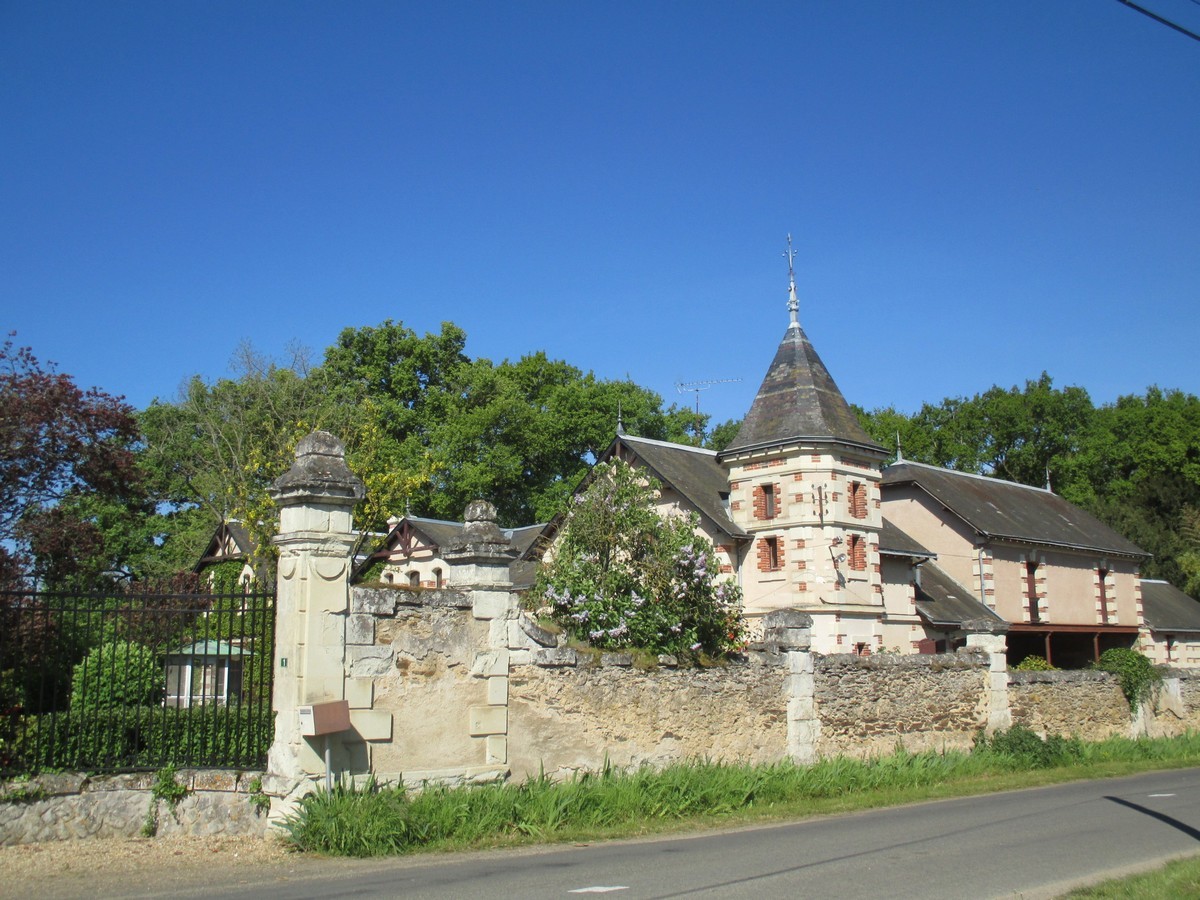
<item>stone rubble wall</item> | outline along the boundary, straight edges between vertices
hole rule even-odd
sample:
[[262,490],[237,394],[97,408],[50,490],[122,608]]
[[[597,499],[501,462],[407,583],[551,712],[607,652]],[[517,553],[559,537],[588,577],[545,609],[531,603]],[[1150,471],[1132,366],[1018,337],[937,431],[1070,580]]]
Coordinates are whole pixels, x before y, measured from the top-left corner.
[[1009,672],[1009,691],[1013,722],[1042,734],[1076,735],[1085,740],[1094,741],[1116,736],[1132,736],[1134,726],[1129,707],[1116,676],[1109,673],[1091,670],[1058,670],[1049,671]]
[[515,777],[536,776],[541,770],[556,778],[580,770],[596,770],[607,763],[620,768],[648,765],[658,767],[690,758],[767,763],[787,756],[787,701],[782,670],[754,654],[747,660],[705,669],[666,667],[637,668],[630,654],[577,654],[572,665],[525,665],[514,668],[509,679],[509,765]]
[[[28,780],[0,785],[0,846],[46,841],[92,838],[134,838],[142,834],[153,799],[154,772],[103,776],[72,774],[41,775]],[[157,836],[229,836],[264,837],[268,816],[255,803],[250,787],[260,773],[213,770],[180,770],[179,779],[189,790],[173,811],[166,802],[158,801]]]
[[1174,669],[1166,678],[1166,690],[1156,705],[1156,723],[1167,724],[1175,729],[1172,733],[1200,730],[1200,669]]
[[885,754],[900,746],[915,752],[931,749],[970,749],[975,733],[988,724],[988,655],[965,651],[953,654],[915,656],[887,654],[866,657],[844,654],[817,657],[815,665],[815,699],[820,728],[818,756],[846,755],[863,756]]

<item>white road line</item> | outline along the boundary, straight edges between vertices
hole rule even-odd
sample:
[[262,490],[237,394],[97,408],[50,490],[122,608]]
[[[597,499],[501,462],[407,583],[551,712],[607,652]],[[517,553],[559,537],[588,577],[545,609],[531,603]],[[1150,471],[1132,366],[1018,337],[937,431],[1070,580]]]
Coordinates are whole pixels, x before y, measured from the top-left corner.
[[600,893],[605,893],[628,890],[629,886],[591,886],[568,891],[568,893],[575,894]]
[[1162,798],[1173,797],[1177,795],[1174,793],[1156,793],[1154,794],[1146,795],[1150,798]]

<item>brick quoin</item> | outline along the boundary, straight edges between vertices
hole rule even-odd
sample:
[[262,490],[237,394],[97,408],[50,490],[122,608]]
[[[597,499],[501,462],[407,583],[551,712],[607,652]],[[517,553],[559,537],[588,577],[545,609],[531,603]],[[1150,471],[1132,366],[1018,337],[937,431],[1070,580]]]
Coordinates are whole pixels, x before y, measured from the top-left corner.
[[781,458],[770,460],[768,464],[771,467],[781,466],[785,464],[785,460]]
[[799,482],[804,481],[806,477],[804,473],[796,473],[792,476],[794,481]]

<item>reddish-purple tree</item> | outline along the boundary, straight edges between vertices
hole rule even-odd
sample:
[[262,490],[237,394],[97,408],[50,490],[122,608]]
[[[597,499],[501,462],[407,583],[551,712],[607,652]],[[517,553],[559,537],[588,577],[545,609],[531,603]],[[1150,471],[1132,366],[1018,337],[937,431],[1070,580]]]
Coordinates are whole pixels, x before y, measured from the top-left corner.
[[108,501],[137,502],[140,482],[133,449],[139,435],[133,408],[120,399],[97,389],[81,390],[68,375],[58,373],[52,364],[42,365],[28,347],[15,347],[11,334],[0,348],[0,583],[13,581],[36,565],[40,574],[52,573],[59,580],[87,570],[88,559],[96,556],[98,542],[104,540],[93,522],[78,512],[80,498],[94,497]]

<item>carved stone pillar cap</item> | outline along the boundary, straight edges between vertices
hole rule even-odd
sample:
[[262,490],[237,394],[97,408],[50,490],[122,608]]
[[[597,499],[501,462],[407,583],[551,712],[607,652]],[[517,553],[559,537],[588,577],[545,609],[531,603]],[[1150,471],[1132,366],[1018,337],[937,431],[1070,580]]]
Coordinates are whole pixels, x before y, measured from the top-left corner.
[[278,504],[305,497],[316,497],[356,502],[364,496],[365,490],[363,483],[346,465],[344,447],[338,439],[328,432],[316,431],[301,439],[296,448],[296,460],[288,471],[274,482],[271,494]]
[[1010,629],[1010,623],[996,617],[979,617],[979,618],[963,620],[961,627],[964,632],[997,635],[1006,635]]
[[463,560],[480,557],[487,558],[505,557],[514,559],[518,554],[517,548],[496,524],[497,513],[493,503],[476,499],[468,505],[464,515],[465,523],[460,534],[446,542],[442,553],[446,559]]

